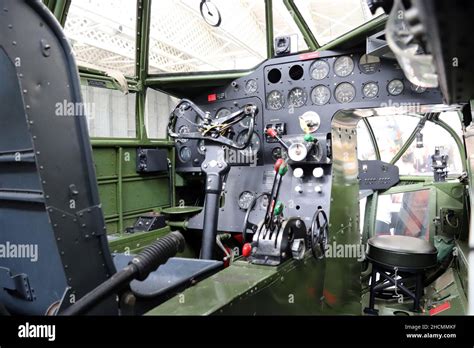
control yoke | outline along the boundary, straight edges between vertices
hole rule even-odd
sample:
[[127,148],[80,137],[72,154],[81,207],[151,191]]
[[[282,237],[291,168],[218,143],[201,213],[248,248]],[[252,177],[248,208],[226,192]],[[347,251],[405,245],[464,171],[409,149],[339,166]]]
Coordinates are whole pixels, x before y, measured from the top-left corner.
[[[232,148],[240,150],[245,149],[250,143],[254,128],[255,122],[255,118],[258,112],[257,106],[253,104],[249,104],[225,117],[216,118],[212,118],[209,112],[205,112],[188,99],[182,99],[173,112],[172,112],[168,126],[168,132],[170,136],[175,139],[190,139],[205,140],[226,145]],[[248,128],[244,143],[238,143],[231,138],[233,126],[247,118],[249,119]],[[194,131],[184,132],[176,131],[177,119],[183,119],[182,125],[189,125],[188,129],[194,129]]]

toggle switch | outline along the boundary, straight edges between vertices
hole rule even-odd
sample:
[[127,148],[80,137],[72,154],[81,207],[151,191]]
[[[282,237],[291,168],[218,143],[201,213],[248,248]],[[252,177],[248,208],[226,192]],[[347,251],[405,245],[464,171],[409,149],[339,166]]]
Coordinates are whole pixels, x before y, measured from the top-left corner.
[[300,194],[303,193],[303,190],[301,186],[299,185],[298,184],[295,188],[295,191]]
[[322,193],[322,189],[321,186],[318,185],[314,187],[314,191],[317,193]]

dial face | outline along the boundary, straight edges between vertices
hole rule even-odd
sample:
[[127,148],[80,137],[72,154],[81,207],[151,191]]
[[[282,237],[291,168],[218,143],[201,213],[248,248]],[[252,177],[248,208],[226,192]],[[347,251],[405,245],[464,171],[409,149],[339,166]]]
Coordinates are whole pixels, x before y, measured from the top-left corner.
[[197,144],[197,150],[199,154],[204,155],[206,150],[205,143],[205,141],[203,140],[199,140]]
[[297,87],[292,89],[289,93],[288,98],[288,102],[289,106],[292,106],[298,108],[302,106],[306,103],[307,99],[307,95],[305,91],[301,88]]
[[402,81],[398,79],[393,79],[395,80],[390,81],[387,87],[388,93],[395,96],[399,95],[403,92],[404,88],[404,85]]
[[410,88],[413,92],[418,93],[422,93],[426,91],[426,88],[421,86],[416,85],[412,83],[410,83]]
[[369,82],[363,85],[363,93],[364,97],[369,98],[374,98],[378,95],[379,89],[378,84],[375,82]]
[[342,56],[338,58],[337,58],[334,64],[334,70],[336,75],[340,77],[345,77],[351,74],[354,68],[354,64],[353,59],[349,56]]
[[247,81],[245,85],[245,91],[247,94],[254,93],[257,91],[258,87],[257,81],[255,79],[251,79]]
[[[190,130],[188,126],[187,125],[183,125],[179,127],[178,132],[179,134],[183,134],[190,133]],[[184,143],[188,142],[189,139],[178,139],[179,142]]]
[[179,159],[183,162],[187,162],[191,159],[192,153],[190,148],[186,146],[184,147],[182,147],[179,152]]
[[331,96],[331,92],[329,88],[323,85],[319,85],[314,88],[313,89],[311,93],[311,99],[314,104],[319,105],[323,105],[329,102]]
[[282,108],[284,104],[284,97],[282,93],[276,90],[275,90],[271,92],[270,92],[267,97],[267,107],[272,110],[278,110]]
[[244,118],[244,119],[239,122],[241,123],[239,123],[242,127],[247,128],[250,126],[251,117],[248,117]]
[[343,82],[336,87],[335,92],[335,99],[340,103],[348,103],[352,101],[355,97],[356,92],[354,86],[351,84],[347,82]]
[[272,150],[272,159],[276,161],[277,160],[281,158],[282,158],[282,149],[279,147],[277,147]]
[[222,108],[218,110],[216,114],[215,118],[220,118],[225,117],[231,114],[231,111],[229,109],[225,108]]
[[365,54],[360,57],[359,64],[359,68],[363,73],[368,74],[372,74],[379,70],[381,63],[380,59],[379,57]]
[[240,209],[245,210],[249,209],[251,203],[255,196],[255,194],[249,191],[245,191],[241,193],[238,200],[238,204]]
[[221,21],[221,15],[216,5],[210,1],[202,1],[200,5],[200,11],[203,18],[206,22],[207,23],[212,26],[217,27],[220,25]]
[[[241,154],[247,157],[254,156],[257,154],[260,149],[261,145],[259,136],[255,133],[251,134],[251,139],[249,144],[245,149],[241,150],[240,151]],[[246,143],[247,139],[248,130],[246,130],[239,133],[239,134],[236,141],[238,145],[242,145]]]
[[304,144],[300,143],[294,143],[289,146],[288,151],[288,155],[291,160],[297,162],[301,161],[305,159],[308,153],[307,147]]
[[326,61],[322,60],[317,60],[319,61],[315,61],[311,67],[311,75],[313,79],[317,80],[321,80],[327,77],[329,73],[330,69],[329,65]]
[[320,117],[316,112],[312,111],[308,111],[299,117],[299,119],[300,127],[305,134],[313,133],[319,129],[321,121]]

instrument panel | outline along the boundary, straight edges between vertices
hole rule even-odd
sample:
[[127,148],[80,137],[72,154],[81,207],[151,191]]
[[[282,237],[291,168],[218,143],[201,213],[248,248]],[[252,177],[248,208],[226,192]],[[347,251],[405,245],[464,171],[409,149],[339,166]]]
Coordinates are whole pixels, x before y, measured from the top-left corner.
[[[225,86],[210,90],[192,100],[202,109],[219,118],[237,110],[247,103],[254,103],[258,108],[254,130],[249,147],[239,151],[240,162],[231,164],[232,168],[228,175],[225,190],[225,205],[220,208],[219,231],[239,232],[251,198],[270,189],[274,176],[273,165],[285,152],[292,162],[288,177],[283,180],[280,194],[286,205],[286,216],[300,216],[308,223],[318,205],[328,210],[331,194],[332,169],[331,150],[331,121],[334,114],[341,109],[393,107],[408,105],[441,104],[443,99],[438,89],[426,89],[410,84],[395,60],[376,57],[360,52],[344,52],[324,51],[275,58],[266,61],[246,76],[235,80]],[[177,162],[176,171],[182,173],[200,173],[207,145],[202,141],[190,140],[176,143]],[[286,149],[276,140],[266,135],[267,128],[273,128],[288,145]],[[199,215],[189,220],[189,228],[202,228],[203,216]],[[316,144],[309,151],[304,147],[304,135],[311,135]],[[237,142],[246,140],[240,138],[242,131],[237,131],[232,135]],[[239,126],[244,130],[246,126],[244,119]],[[257,209],[263,209],[258,204]]]

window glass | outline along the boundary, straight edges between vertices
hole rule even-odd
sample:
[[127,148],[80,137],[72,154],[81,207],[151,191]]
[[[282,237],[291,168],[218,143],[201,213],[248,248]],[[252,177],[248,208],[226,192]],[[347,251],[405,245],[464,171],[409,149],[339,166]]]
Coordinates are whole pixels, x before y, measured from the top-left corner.
[[146,96],[145,121],[148,137],[152,139],[167,139],[167,128],[169,117],[171,113],[179,102],[179,99],[171,96],[165,93],[149,88],[148,87]]
[[284,4],[282,0],[275,0],[272,2],[273,14],[273,31],[274,37],[285,36],[289,36],[297,43],[295,49],[291,50],[295,52],[302,51],[309,49],[306,43],[302,34],[293,18],[292,14]]
[[407,192],[389,195],[380,195],[378,199],[377,206],[376,222],[375,231],[376,235],[403,235],[421,238],[429,240],[429,208],[430,190],[421,190],[419,191]]
[[375,150],[373,144],[371,140],[370,134],[364,121],[362,119],[357,125],[357,151],[359,160],[376,160]]
[[89,133],[90,137],[103,137],[126,138],[132,138],[136,137],[136,95],[133,93],[125,94],[117,90],[86,85],[82,85],[81,88],[88,121]]
[[433,175],[432,164],[432,156],[435,152],[436,147],[440,149],[440,154],[448,155],[447,169],[449,174],[454,174],[459,175],[462,171],[462,166],[461,157],[455,141],[448,132],[441,127],[431,122],[427,122],[421,132],[423,136],[421,141],[416,139],[398,161],[395,163],[399,168],[400,175]]
[[446,123],[457,133],[460,138],[462,138],[463,134],[463,127],[461,123],[461,120],[458,114],[458,112],[454,111],[445,111],[440,114],[439,118],[440,120],[445,122]]
[[208,24],[201,15],[200,8],[201,1],[193,0],[153,0],[151,9],[149,70],[151,74],[161,73],[194,72],[244,69],[248,69],[255,66],[266,58],[266,41],[265,8],[264,0],[214,0],[204,3],[206,13],[210,13],[210,18],[217,18],[216,7],[221,15],[221,22],[219,26],[215,27]]
[[383,10],[379,8],[374,16],[370,11],[366,1],[356,0],[295,0],[295,3],[308,26],[313,32],[313,34],[320,45],[325,44],[382,14]]
[[72,46],[78,65],[103,70],[112,70],[119,71],[127,76],[135,76],[136,34],[136,10],[137,4],[135,0],[73,0],[69,9],[64,30]]
[[396,155],[403,145],[408,139],[414,130],[420,119],[416,117],[398,115],[393,116],[382,116],[372,117],[368,119],[375,135],[381,156],[381,160],[385,162],[390,162],[392,158]]

